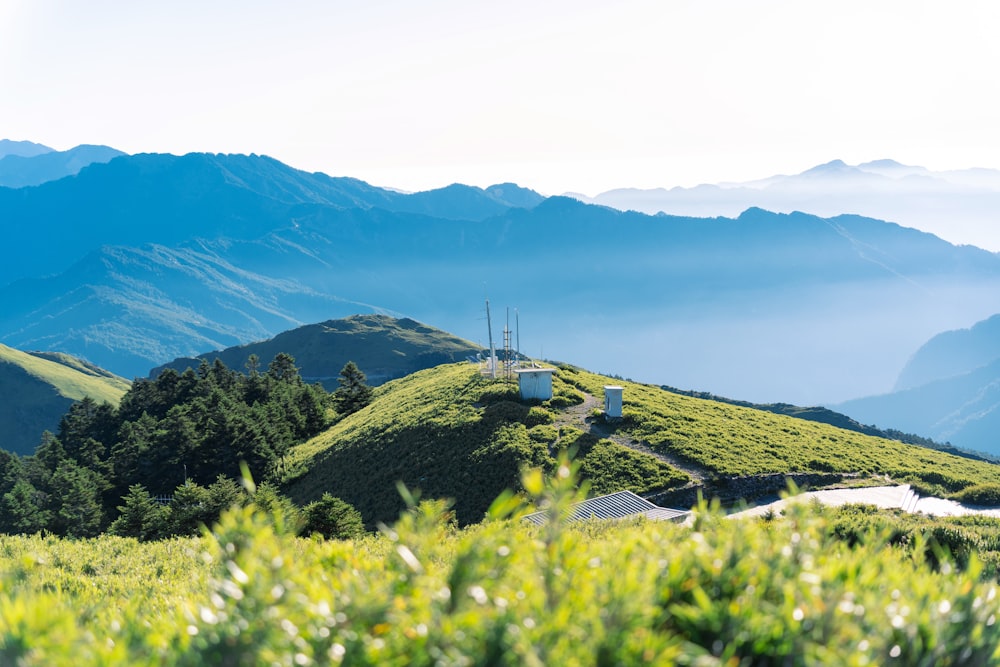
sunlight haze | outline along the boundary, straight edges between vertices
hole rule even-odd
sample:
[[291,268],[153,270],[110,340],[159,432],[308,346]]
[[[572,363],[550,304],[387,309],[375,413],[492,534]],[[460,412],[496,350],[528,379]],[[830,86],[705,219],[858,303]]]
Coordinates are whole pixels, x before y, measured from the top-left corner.
[[66,149],[81,143],[106,144],[130,153],[199,151],[268,154],[300,169],[357,177],[379,185],[417,191],[458,181],[481,186],[509,180],[550,195],[571,191],[592,195],[617,187],[665,187],[750,179],[800,171],[838,157],[851,165],[884,157],[933,169],[1000,166],[1000,134],[992,68],[1000,59],[1000,43],[993,35],[1000,11],[992,2],[656,2],[426,2],[203,2],[143,3],[0,0],[0,135]]

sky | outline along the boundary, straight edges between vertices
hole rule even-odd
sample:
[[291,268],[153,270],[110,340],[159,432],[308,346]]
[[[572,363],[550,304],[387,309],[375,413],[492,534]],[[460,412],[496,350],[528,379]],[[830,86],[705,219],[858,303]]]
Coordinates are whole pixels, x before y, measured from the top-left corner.
[[1000,94],[994,73],[1000,61],[1000,3],[990,1],[810,0],[509,0],[500,4],[454,0],[343,2],[339,0],[216,1],[0,0],[0,138],[35,141],[62,150],[84,143],[109,145],[130,153],[195,151],[267,154],[298,168],[363,179],[377,185],[416,191],[458,182],[482,186],[511,181],[547,194],[574,192],[592,195],[617,187],[674,187],[795,173],[836,158],[852,164],[884,158],[935,169],[1000,166]]

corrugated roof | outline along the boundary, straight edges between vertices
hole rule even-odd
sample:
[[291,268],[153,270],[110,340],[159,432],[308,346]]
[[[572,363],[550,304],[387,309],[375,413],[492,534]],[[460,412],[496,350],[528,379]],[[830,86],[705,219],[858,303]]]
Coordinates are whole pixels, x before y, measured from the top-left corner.
[[[602,519],[618,519],[641,514],[655,520],[677,520],[687,515],[688,512],[660,507],[627,490],[589,499],[574,504],[572,514],[568,516],[567,521],[579,521],[593,518]],[[546,512],[542,511],[524,516],[525,520],[540,525],[544,523],[546,518]]]

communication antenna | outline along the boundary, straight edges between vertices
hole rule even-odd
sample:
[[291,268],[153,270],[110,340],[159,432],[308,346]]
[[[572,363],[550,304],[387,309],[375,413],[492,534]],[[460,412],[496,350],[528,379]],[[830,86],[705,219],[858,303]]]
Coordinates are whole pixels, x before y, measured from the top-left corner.
[[519,337],[519,317],[518,310],[519,309],[515,308],[515,317],[516,339],[515,361],[520,368],[520,355],[519,350],[520,346]]
[[496,354],[492,335],[491,316],[490,317],[489,301],[487,297],[486,302],[486,310],[488,326],[490,350],[490,356],[489,360],[490,374],[491,379],[496,379]]

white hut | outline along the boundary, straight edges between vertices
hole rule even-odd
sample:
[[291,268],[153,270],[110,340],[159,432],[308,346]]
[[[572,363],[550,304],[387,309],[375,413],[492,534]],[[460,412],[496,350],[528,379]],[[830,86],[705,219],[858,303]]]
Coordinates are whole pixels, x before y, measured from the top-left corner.
[[551,368],[524,368],[526,369],[515,369],[518,379],[521,400],[529,400],[536,399],[544,401],[551,399],[553,394],[552,379],[555,369]]
[[619,386],[610,386],[604,386],[604,409],[605,417],[611,419],[620,419],[622,415],[623,387]]

